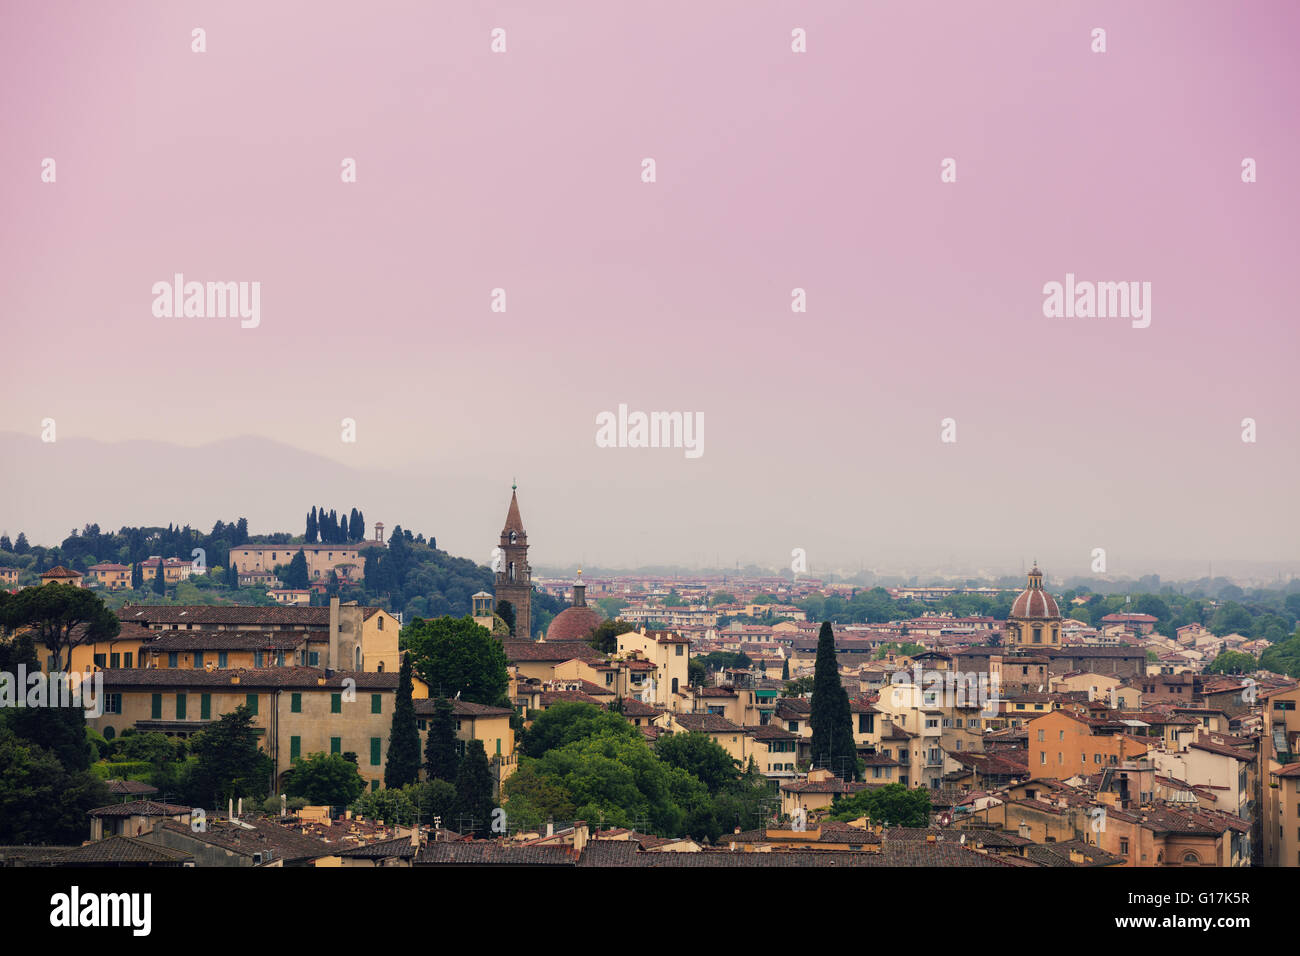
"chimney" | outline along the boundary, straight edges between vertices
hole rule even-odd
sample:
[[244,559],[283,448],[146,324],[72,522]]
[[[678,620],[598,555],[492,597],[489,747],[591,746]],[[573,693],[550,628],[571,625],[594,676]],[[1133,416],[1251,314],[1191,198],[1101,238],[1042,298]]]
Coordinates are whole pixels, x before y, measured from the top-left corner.
[[554,823],[552,819],[548,819],[546,825],[546,837],[554,837]]
[[410,844],[413,848],[418,849],[420,845],[420,831],[417,825],[416,827],[412,827],[410,835]]
[[573,848],[575,857],[580,857],[588,841],[589,833],[588,827],[586,821],[575,821],[573,825],[574,832],[573,841]]
[[339,651],[340,602],[338,596],[331,596],[329,610],[329,643],[326,667],[332,669],[339,669],[338,659]]

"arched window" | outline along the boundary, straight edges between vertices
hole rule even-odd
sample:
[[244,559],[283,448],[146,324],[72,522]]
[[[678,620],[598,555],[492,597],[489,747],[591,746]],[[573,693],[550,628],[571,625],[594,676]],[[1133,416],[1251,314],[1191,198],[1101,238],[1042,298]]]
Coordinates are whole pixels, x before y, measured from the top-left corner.
[[377,666],[377,672],[384,672],[384,664],[381,660]]
[[671,682],[671,690],[674,695],[678,692],[679,680],[678,678],[674,677]]
[[362,654],[361,649],[359,646],[355,648],[354,657],[355,655],[355,669],[360,671],[361,667]]
[[1199,856],[1193,851],[1186,851],[1183,856],[1182,862],[1186,864],[1199,864]]
[[510,561],[508,570],[509,572],[509,579],[512,584],[515,580],[515,563]]
[[517,541],[517,533],[512,530],[509,537],[510,542],[513,546]]

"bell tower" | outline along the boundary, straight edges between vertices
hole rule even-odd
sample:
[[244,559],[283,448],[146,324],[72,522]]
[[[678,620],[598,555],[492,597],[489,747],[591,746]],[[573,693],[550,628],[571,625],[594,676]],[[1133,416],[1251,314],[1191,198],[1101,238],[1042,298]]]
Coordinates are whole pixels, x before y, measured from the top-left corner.
[[496,568],[495,595],[498,610],[503,601],[508,601],[513,609],[515,620],[512,636],[522,639],[532,639],[531,625],[531,570],[527,558],[527,536],[523,526],[517,500],[517,485],[512,482],[512,496],[499,544],[500,558]]

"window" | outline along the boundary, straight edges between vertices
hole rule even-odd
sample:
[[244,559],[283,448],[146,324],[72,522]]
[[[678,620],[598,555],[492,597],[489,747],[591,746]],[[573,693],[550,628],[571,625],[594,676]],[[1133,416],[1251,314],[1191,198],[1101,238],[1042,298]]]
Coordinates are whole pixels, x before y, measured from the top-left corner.
[[375,767],[381,763],[381,738],[373,737],[370,740],[370,764]]
[[341,713],[341,693],[333,693],[331,696],[331,713],[336,714]]
[[207,693],[201,695],[200,717],[203,721],[211,719],[211,694]]
[[1037,736],[1038,742],[1044,742],[1045,738],[1045,733],[1044,729],[1039,728],[1037,732]]
[[302,694],[296,692],[291,694],[291,713],[302,713]]
[[299,758],[301,754],[301,738],[298,736],[291,736],[290,741],[290,760]]
[[196,651],[193,655],[193,667],[197,669],[202,669],[204,666],[204,653],[200,651]]
[[311,651],[308,654],[308,665],[314,667],[319,666],[319,652]]
[[176,696],[176,720],[185,720],[187,708],[187,695],[179,692]]
[[127,669],[132,669],[134,665],[133,656],[134,658],[133,652],[125,652],[123,655],[123,667]]
[[384,628],[384,619],[382,613],[378,618],[378,629],[382,631]]
[[1129,838],[1121,837],[1119,841],[1119,851],[1121,855],[1127,855],[1129,851]]
[[330,751],[331,755],[341,754],[341,737],[330,737]]
[[121,655],[118,653],[111,653],[110,658],[111,663],[110,666],[114,669],[119,669],[121,662]]
[[382,714],[382,694],[371,694],[371,714]]
[[105,698],[105,713],[110,714],[121,714],[121,694],[108,693]]
[[262,668],[264,665],[263,651],[259,650],[254,650],[254,668]]
[[162,719],[162,695],[157,693],[151,695],[151,719],[158,720]]
[[684,649],[683,645],[677,644],[675,650],[676,656],[682,656]]
[[246,697],[246,704],[251,714],[255,716],[259,713],[258,706],[258,696],[255,694],[248,694]]
[[218,652],[218,667],[224,669],[228,666],[228,652]]
[[170,652],[168,655],[168,668],[176,668],[178,665],[178,652]]

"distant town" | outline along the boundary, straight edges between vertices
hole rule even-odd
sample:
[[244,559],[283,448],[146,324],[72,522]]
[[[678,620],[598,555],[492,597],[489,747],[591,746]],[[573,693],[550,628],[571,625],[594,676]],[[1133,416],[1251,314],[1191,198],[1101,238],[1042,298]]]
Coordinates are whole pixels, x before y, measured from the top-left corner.
[[1299,582],[1247,590],[1223,580],[1104,593],[1079,585],[1061,590],[1035,562],[1018,585],[860,587],[801,574],[533,576],[520,494],[512,487],[502,529],[484,529],[490,567],[440,551],[434,538],[315,505],[301,534],[250,536],[242,519],[201,533],[189,528],[84,528],[53,548],[0,536],[0,802],[26,801],[26,812],[0,817],[0,866],[212,867],[677,866],[1300,867]]

